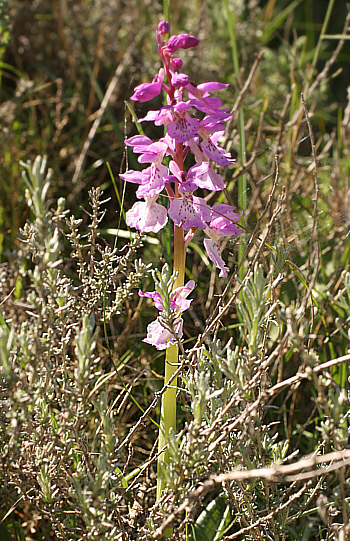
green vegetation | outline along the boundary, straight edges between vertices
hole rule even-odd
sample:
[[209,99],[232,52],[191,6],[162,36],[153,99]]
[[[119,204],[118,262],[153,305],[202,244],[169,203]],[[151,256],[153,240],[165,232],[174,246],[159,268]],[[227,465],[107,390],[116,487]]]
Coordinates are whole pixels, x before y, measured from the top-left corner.
[[[125,153],[124,138],[140,133],[137,119],[146,115],[148,104],[129,102],[134,86],[152,79],[158,60],[154,37],[158,22],[163,19],[163,4],[137,0],[42,0],[34,2],[0,0],[0,540],[153,540],[169,533],[174,540],[207,541],[235,539],[269,541],[350,539],[349,437],[350,285],[350,100],[348,75],[350,63],[349,13],[343,0],[214,0],[168,3],[171,33],[191,33],[200,38],[199,47],[181,52],[194,82],[217,81],[231,85],[219,95],[225,105],[236,110],[221,143],[237,160],[225,170],[226,191],[218,196],[202,191],[208,200],[244,207],[244,234],[227,242],[223,255],[230,269],[229,279],[220,279],[196,237],[187,248],[186,280],[196,280],[193,302],[184,315],[184,340],[180,348],[177,402],[177,431],[170,431],[162,497],[156,502],[158,433],[165,355],[142,341],[156,311],[149,299],[137,297],[137,290],[153,291],[152,271],[171,263],[172,232],[140,234],[126,227],[125,214],[135,202],[134,191],[118,177],[127,168],[141,168],[131,152]],[[159,138],[158,134],[144,122],[142,128],[148,137]]]

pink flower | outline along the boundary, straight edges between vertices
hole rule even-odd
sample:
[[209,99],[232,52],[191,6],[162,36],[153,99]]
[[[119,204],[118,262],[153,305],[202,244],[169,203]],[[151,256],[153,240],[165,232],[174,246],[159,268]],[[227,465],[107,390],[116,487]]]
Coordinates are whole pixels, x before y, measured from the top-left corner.
[[211,134],[211,130],[215,128],[211,125],[199,128],[198,134],[204,139],[200,144],[202,150],[208,157],[216,163],[221,166],[225,166],[229,165],[236,160],[232,159],[230,154],[225,152],[225,150],[218,146],[216,143],[219,138],[223,133],[223,131],[214,133],[212,137],[208,136]]
[[178,142],[178,143],[187,141],[189,139],[195,136],[200,126],[200,122],[197,119],[190,117],[187,111],[189,109],[189,105],[185,102],[179,102],[174,108],[174,120],[167,125],[168,134]]
[[177,74],[174,74],[172,77],[172,85],[177,88],[184,87],[189,83],[189,76],[185,74],[181,73]]
[[[151,298],[154,300],[156,307],[160,310],[160,314],[157,319],[148,325],[147,330],[147,336],[143,341],[154,346],[159,350],[162,350],[167,348],[182,338],[183,332],[183,320],[179,317],[174,318],[173,325],[176,335],[172,334],[162,323],[162,312],[164,309],[164,302],[160,294],[158,291],[146,292],[139,291],[139,296]],[[192,301],[191,299],[187,299],[188,295],[192,292],[195,286],[195,282],[191,280],[185,285],[177,288],[170,293],[170,309],[175,311],[177,316],[189,308]]]
[[163,189],[165,185],[165,178],[168,173],[168,168],[161,163],[168,146],[166,142],[161,141],[154,143],[148,138],[144,136],[136,136],[126,140],[127,146],[134,146],[134,153],[140,153],[138,160],[141,163],[151,163],[151,166],[141,171],[128,171],[120,176],[124,181],[140,184],[136,194],[139,199],[146,197],[152,197],[159,194]]
[[181,34],[179,35],[174,35],[170,37],[166,44],[164,52],[167,54],[172,54],[180,48],[183,49],[188,49],[197,46],[199,43],[199,39],[194,36],[187,34]]
[[145,202],[136,202],[130,210],[126,214],[126,222],[129,227],[132,227],[142,232],[152,232],[156,233],[165,226],[168,220],[166,208],[155,202],[158,196],[156,195],[152,197],[148,198],[147,197]]
[[211,209],[203,198],[194,196],[191,194],[183,194],[183,196],[172,200],[170,206],[168,213],[171,218],[177,226],[181,227],[185,230],[192,228],[206,229],[207,225],[211,218]]
[[211,239],[204,239],[204,245],[210,260],[214,263],[216,267],[220,269],[220,277],[227,277],[228,267],[226,267],[221,255],[221,253],[218,241],[221,236],[225,236],[242,233],[244,230],[237,227],[236,223],[240,218],[242,214],[235,213],[234,208],[226,204],[217,204],[212,207],[212,218],[205,232]]
[[215,231],[218,236],[223,236],[239,234],[245,231],[237,227],[236,222],[238,222],[241,217],[243,213],[237,214],[239,213],[234,212],[234,207],[226,204],[217,204],[212,207],[212,218],[208,228],[212,231],[216,230]]
[[180,318],[174,321],[174,329],[176,333],[176,337],[167,329],[163,326],[159,317],[147,326],[147,337],[142,341],[154,346],[155,346],[157,350],[162,350],[166,349],[171,345],[175,343],[182,338],[183,332],[183,320]]
[[[195,286],[195,282],[191,280],[186,283],[186,285],[174,289],[170,294],[170,299],[171,303],[170,308],[180,313],[181,313],[188,309],[192,301],[193,300],[187,300],[188,295],[192,292]],[[139,296],[144,297],[152,298],[155,303],[156,308],[161,311],[164,310],[164,305],[162,297],[158,291],[148,292],[143,293],[141,290],[138,291]]]
[[161,21],[158,25],[158,30],[157,28],[156,36],[158,44],[162,46],[164,44],[164,40],[165,36],[169,33],[169,23],[166,21]]
[[139,101],[141,103],[146,102],[150,100],[160,94],[162,87],[164,79],[164,70],[162,67],[159,71],[158,75],[155,76],[152,83],[144,83],[134,88],[134,93],[130,99],[135,101]]
[[141,84],[134,88],[134,94],[130,98],[131,100],[138,101],[141,103],[146,102],[152,99],[160,94],[161,90],[161,86],[159,82],[155,82],[153,83],[145,83]]

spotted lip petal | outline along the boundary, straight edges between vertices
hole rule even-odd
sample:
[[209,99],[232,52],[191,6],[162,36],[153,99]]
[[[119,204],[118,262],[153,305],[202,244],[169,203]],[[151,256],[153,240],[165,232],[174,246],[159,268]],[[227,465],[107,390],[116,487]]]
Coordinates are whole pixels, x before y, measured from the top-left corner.
[[229,165],[235,161],[235,160],[230,157],[230,154],[227,153],[221,148],[216,145],[211,138],[208,137],[202,141],[200,145],[203,152],[207,155],[209,159],[213,160],[216,163],[221,166],[225,166]]
[[191,138],[195,136],[200,126],[200,122],[196,119],[191,117],[185,112],[175,113],[174,112],[175,120],[171,122],[167,125],[168,134],[178,142],[178,143],[187,141]]
[[185,230],[189,229],[193,227],[196,228],[205,229],[211,218],[211,209],[203,198],[197,197],[192,195],[184,194],[183,197],[173,199],[170,204],[169,215],[176,225],[183,228]]

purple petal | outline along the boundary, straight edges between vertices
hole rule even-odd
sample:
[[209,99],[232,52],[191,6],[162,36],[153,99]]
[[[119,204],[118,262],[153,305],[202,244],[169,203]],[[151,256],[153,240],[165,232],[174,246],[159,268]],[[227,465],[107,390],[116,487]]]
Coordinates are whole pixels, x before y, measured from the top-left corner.
[[[164,154],[168,147],[166,143],[160,141],[144,147],[143,153],[138,159],[139,163],[154,163],[163,159]],[[136,153],[136,148],[139,149],[137,146],[134,150]]]
[[230,85],[229,84],[225,84],[218,82],[205,82],[207,83],[202,83],[198,85],[197,84],[197,89],[201,91],[207,92],[216,91],[221,89],[226,88]]
[[147,168],[142,171],[138,171],[130,170],[123,174],[120,174],[119,176],[123,181],[139,184],[143,184],[147,182],[148,182],[150,175],[150,168]]
[[152,164],[150,170],[151,168],[151,174],[147,183],[143,183],[136,191],[136,196],[140,199],[145,197],[150,198],[154,196],[159,194],[164,188],[168,171],[167,167],[160,165]]
[[187,103],[189,102],[179,101],[173,108],[176,113],[180,113],[186,111],[187,111],[190,109],[190,105]]
[[186,230],[192,227],[204,229],[208,226],[205,222],[209,222],[211,218],[211,209],[203,198],[190,195],[185,195],[184,197],[176,198],[171,201],[169,211],[168,210],[169,215],[176,225]]
[[190,80],[188,75],[181,73],[177,74],[174,74],[172,77],[172,85],[177,88],[184,87],[188,84]]
[[222,258],[219,246],[217,242],[211,239],[204,239],[204,245],[208,255],[209,259],[214,263],[216,267],[220,269],[219,277],[226,277],[229,270],[229,268],[225,266],[225,264]]
[[204,120],[200,122],[201,126],[199,132],[200,136],[202,131],[204,133],[208,136],[218,132],[224,133],[225,128],[223,124],[221,124],[218,122],[206,122],[207,119],[204,119]]
[[199,43],[199,39],[194,36],[187,34],[181,34],[179,35],[174,35],[170,37],[166,44],[166,51],[171,54],[180,48],[186,49],[197,46]]
[[214,142],[209,138],[202,140],[200,146],[204,153],[211,159],[219,165],[224,166],[229,165],[235,161],[235,160],[230,157],[230,154],[226,153],[223,149],[214,144]]
[[[222,176],[214,171],[212,168],[208,167],[206,171],[201,172],[200,168],[196,174],[195,181],[196,185],[200,188],[205,189],[212,191],[220,191],[224,189],[226,185],[225,184]],[[209,167],[209,162],[202,162],[208,164]]]
[[180,311],[181,313],[188,309],[193,299],[187,300],[187,296],[192,292],[195,286],[194,280],[190,280],[183,286],[181,286],[172,291],[170,295],[171,303],[171,309]]
[[126,146],[131,146],[148,145],[152,144],[152,140],[149,138],[145,136],[141,135],[138,135],[134,136],[125,140],[124,142]]
[[138,101],[141,103],[148,101],[160,94],[161,90],[161,85],[158,81],[153,83],[144,83],[135,87],[134,93],[130,98],[131,100]]
[[175,58],[171,58],[170,63],[170,65],[174,70],[179,71],[182,67],[183,63],[181,59],[179,58],[173,57]]
[[184,142],[193,137],[197,132],[199,128],[199,122],[197,119],[193,118],[186,114],[187,115],[177,115],[177,117],[174,121],[169,123],[167,127],[168,134],[179,142]]
[[162,298],[160,294],[156,291],[151,292],[147,292],[143,293],[140,289],[138,293],[140,297],[145,297],[152,298],[155,303],[156,308],[161,311],[164,310],[164,307]]
[[200,162],[191,167],[188,172],[188,177],[191,178],[195,178],[195,177],[203,175],[207,173],[209,169],[209,163],[207,162]]
[[243,213],[239,214],[234,212],[234,208],[229,205],[225,204],[216,204],[212,209],[213,214],[212,219],[210,223],[210,228],[215,230],[220,235],[229,235],[240,234],[245,230],[237,227],[236,222],[238,222],[241,217]]
[[169,22],[165,20],[162,20],[158,25],[158,32],[163,34],[166,35],[169,31]]

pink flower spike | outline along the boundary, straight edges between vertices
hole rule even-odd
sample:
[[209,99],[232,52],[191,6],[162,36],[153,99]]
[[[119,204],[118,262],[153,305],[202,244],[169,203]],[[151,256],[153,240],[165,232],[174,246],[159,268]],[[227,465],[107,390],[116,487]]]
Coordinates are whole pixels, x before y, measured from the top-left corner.
[[211,239],[204,239],[204,245],[208,255],[209,259],[213,262],[216,267],[220,269],[220,277],[226,277],[229,270],[229,268],[225,266],[225,264],[221,256],[220,248],[218,244],[215,240]]
[[155,202],[158,196],[156,194],[154,197],[146,198],[146,202],[136,202],[130,210],[126,214],[126,222],[129,227],[132,227],[142,232],[152,232],[157,233],[165,226],[168,220],[167,213],[167,209],[161,205]]

